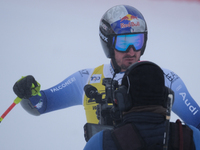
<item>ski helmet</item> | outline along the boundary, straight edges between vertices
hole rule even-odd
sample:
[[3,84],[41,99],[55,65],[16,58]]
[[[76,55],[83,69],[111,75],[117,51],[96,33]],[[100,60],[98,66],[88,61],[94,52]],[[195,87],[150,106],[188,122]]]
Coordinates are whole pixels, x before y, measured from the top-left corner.
[[137,34],[141,33],[144,34],[144,41],[143,45],[141,49],[141,55],[144,53],[146,45],[147,37],[147,27],[146,22],[142,14],[135,8],[131,6],[125,5],[118,5],[113,7],[106,11],[102,18],[101,17],[99,28],[99,33],[101,44],[103,48],[104,52],[108,59],[109,58],[114,58],[114,38],[112,38],[118,36],[116,35],[133,34]]

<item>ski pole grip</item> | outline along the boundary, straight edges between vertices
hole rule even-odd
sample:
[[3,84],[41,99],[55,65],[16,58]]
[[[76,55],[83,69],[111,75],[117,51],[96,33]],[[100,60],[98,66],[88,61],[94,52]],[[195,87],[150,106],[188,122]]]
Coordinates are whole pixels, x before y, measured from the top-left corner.
[[15,105],[16,104],[20,103],[22,99],[18,97],[14,100]]

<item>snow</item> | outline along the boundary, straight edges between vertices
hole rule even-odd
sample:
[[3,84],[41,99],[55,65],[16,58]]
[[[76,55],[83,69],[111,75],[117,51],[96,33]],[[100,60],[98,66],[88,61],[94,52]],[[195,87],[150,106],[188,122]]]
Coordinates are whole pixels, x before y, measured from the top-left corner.
[[[17,0],[1,0],[0,5],[0,67],[1,71],[0,78],[0,92],[1,96],[0,103],[0,116],[10,106],[16,97],[12,90],[14,83],[23,76],[32,74],[41,85],[41,89],[46,89],[60,82],[73,73],[81,69],[95,67],[105,63],[109,63],[109,59],[106,58],[99,42],[98,29],[100,19],[106,10],[115,5],[122,4],[121,0],[112,0],[108,1],[104,0],[99,1],[87,0],[68,1],[64,0]],[[165,68],[172,70],[180,76],[186,85],[190,93],[199,105],[200,103],[200,97],[198,94],[200,87],[200,68],[199,53],[200,33],[200,3],[196,2],[179,1],[139,0],[124,0],[123,4],[132,5],[142,12],[147,22],[149,33],[147,47],[142,60],[150,60]],[[76,150],[83,149],[85,142],[83,134],[83,126],[86,122],[84,109],[83,106],[77,106],[53,112],[37,117],[31,115],[24,111],[19,103],[6,117],[0,125],[0,150],[53,150],[57,149],[62,150]],[[176,120],[177,116],[173,113],[172,120]]]

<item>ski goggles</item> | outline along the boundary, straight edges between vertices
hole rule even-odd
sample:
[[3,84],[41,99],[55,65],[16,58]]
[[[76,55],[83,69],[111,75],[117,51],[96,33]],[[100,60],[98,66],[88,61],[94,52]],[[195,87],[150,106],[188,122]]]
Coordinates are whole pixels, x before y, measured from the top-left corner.
[[114,37],[113,36],[114,47],[116,50],[120,52],[124,52],[128,51],[129,46],[134,46],[134,50],[136,51],[140,51],[142,48],[144,44],[144,33],[140,33],[142,34],[132,34],[118,35]]

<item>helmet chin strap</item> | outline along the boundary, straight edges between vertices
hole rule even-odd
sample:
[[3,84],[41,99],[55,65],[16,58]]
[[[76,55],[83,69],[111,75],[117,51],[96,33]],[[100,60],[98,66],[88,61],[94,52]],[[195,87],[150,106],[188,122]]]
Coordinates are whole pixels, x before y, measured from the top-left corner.
[[121,67],[117,64],[115,57],[112,57],[111,59],[113,66],[115,74],[119,73],[121,71]]

